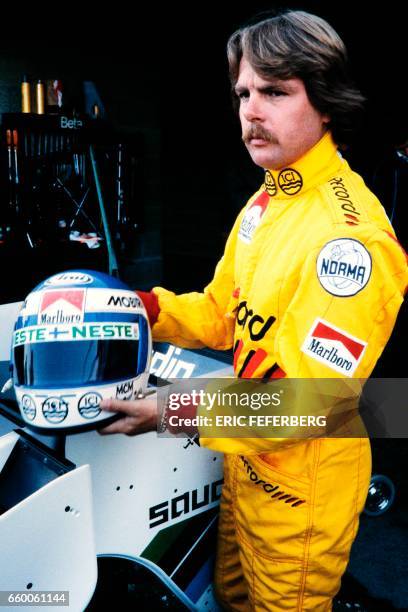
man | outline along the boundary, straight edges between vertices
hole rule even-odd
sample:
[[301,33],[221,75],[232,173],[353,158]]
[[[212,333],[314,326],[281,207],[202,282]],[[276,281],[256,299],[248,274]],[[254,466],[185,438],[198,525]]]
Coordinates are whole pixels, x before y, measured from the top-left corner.
[[[243,139],[254,163],[265,169],[265,181],[239,214],[214,277],[203,293],[176,295],[159,287],[143,297],[153,324],[153,337],[187,347],[234,348],[234,369],[237,377],[269,379],[279,377],[307,378],[368,377],[391,333],[408,282],[407,261],[381,205],[338,152],[336,144],[344,144],[351,127],[351,118],[360,107],[363,99],[347,78],[345,46],[332,28],[321,18],[294,10],[237,31],[228,42],[228,55],[233,92],[238,105]],[[229,610],[330,610],[332,598],[339,589],[368,489],[371,467],[370,449],[368,439],[313,439],[280,450],[273,438],[201,438],[201,444],[225,453],[225,481],[221,506],[215,587],[221,604]],[[104,429],[103,433],[135,433],[156,427],[155,405],[153,401],[127,402],[111,400],[101,407],[124,413],[124,418]]]

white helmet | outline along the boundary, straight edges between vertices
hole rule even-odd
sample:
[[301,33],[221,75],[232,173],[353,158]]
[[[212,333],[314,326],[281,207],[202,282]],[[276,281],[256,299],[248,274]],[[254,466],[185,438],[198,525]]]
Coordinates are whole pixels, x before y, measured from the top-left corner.
[[87,270],[71,270],[54,275],[37,286],[27,297],[19,314],[14,328],[11,359],[16,397],[23,417],[27,424],[39,430],[81,430],[94,428],[95,424],[116,418],[99,407],[100,401],[106,398],[133,399],[144,394],[147,387],[152,345],[150,327],[144,306],[134,291],[119,280],[103,273]]

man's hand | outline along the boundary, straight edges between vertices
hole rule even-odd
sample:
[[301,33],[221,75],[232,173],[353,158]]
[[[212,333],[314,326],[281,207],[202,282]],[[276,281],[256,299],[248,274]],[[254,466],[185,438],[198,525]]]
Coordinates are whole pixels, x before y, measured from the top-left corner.
[[120,433],[128,435],[136,435],[157,429],[157,394],[152,397],[148,397],[136,400],[120,400],[114,399],[102,400],[100,406],[105,411],[122,414],[121,418],[107,426],[98,430],[101,435]]

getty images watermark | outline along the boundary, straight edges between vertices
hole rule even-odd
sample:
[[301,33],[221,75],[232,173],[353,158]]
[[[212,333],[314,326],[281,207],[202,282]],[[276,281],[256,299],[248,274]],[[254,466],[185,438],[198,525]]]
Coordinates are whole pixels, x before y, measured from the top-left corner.
[[158,389],[159,435],[168,436],[191,436],[194,431],[203,437],[241,437],[288,438],[343,437],[408,438],[408,412],[406,408],[406,398],[408,394],[408,379],[358,379],[350,378],[292,379],[286,378],[268,381],[219,378],[215,379],[191,378],[168,381]]
[[[179,428],[181,432],[186,427],[253,427],[326,427],[326,417],[315,415],[276,414],[270,413],[256,414],[246,413],[248,410],[257,412],[263,409],[281,407],[284,388],[278,391],[258,392],[252,389],[247,391],[236,391],[218,390],[211,392],[201,389],[193,388],[187,392],[170,392],[168,396],[166,415],[168,425],[172,428]],[[223,414],[224,409],[230,409],[244,409],[245,414]],[[194,409],[200,409],[200,414],[194,414]],[[211,411],[218,412],[218,414],[207,414]]]

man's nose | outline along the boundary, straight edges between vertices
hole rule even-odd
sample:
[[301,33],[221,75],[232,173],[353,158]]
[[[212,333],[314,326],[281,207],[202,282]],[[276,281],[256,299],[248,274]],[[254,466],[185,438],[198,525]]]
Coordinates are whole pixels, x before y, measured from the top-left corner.
[[255,94],[251,94],[244,105],[242,107],[243,115],[248,122],[261,121],[264,119],[264,115],[263,111],[262,102],[260,98]]

